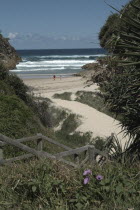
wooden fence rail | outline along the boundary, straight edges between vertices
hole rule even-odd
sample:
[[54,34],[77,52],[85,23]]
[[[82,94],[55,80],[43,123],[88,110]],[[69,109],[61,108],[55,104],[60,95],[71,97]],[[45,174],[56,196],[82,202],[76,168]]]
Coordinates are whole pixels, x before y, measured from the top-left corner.
[[[100,155],[103,159],[107,159],[107,154],[97,149],[93,146],[91,145],[87,145],[79,148],[73,149],[56,141],[45,136],[41,134],[38,134],[34,136],[18,139],[15,140],[1,134],[0,135],[0,165],[7,164],[18,160],[22,160],[30,158],[34,156],[38,157],[39,158],[47,158],[57,160],[74,167],[76,168],[81,167],[89,160],[90,164],[94,164],[98,155]],[[4,159],[3,154],[3,149],[5,145],[11,145],[22,150],[23,151],[27,152],[27,154],[22,155],[8,159]],[[44,141],[46,141],[53,144],[66,150],[66,151],[58,153],[53,155],[45,151],[43,151],[43,145]],[[35,141],[37,142],[37,148],[35,149],[23,144],[24,142]],[[69,156],[73,156],[74,158],[74,162],[70,161],[64,159],[64,157],[68,157]],[[80,162],[79,155],[84,152],[84,159]]]

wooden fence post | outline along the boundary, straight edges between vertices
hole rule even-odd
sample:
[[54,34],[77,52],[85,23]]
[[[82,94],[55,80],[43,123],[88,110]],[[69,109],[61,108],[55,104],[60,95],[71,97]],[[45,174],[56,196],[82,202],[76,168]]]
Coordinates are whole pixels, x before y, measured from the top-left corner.
[[94,146],[89,146],[88,150],[89,156],[89,160],[90,164],[94,164],[96,162],[95,157],[95,150]]
[[0,161],[3,160],[3,150],[1,146],[0,149]]
[[43,147],[43,143],[42,134],[38,133],[37,136],[38,136],[37,143],[37,149],[38,151],[42,151]]
[[74,159],[77,165],[78,164],[79,166],[80,162],[79,159],[79,155],[78,154],[74,154]]

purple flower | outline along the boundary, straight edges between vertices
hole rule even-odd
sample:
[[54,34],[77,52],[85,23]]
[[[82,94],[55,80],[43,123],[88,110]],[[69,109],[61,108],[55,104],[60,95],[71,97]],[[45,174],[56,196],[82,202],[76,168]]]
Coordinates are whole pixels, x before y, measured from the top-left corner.
[[97,181],[98,179],[99,181],[103,179],[103,176],[101,175],[97,175],[96,177]]
[[85,176],[89,174],[92,174],[92,172],[89,168],[88,170],[85,170],[83,174]]
[[88,177],[87,176],[84,180],[84,183],[85,185],[89,183],[90,178]]

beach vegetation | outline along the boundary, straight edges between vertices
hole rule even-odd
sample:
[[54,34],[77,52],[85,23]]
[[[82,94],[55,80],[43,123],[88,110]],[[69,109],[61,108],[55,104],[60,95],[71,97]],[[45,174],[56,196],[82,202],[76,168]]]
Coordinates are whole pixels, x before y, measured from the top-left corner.
[[90,132],[84,133],[83,133],[76,131],[77,128],[80,124],[81,123],[78,115],[70,113],[63,122],[60,129],[55,132],[55,134],[54,138],[55,138],[60,142],[64,144],[73,148],[75,148],[79,146],[83,146],[90,141],[91,137],[91,136]]
[[[131,156],[133,161],[135,161],[135,159],[139,159],[140,149],[140,128],[139,124],[140,120],[140,103],[139,98],[140,90],[139,92],[140,84],[140,63],[139,59],[140,47],[140,41],[139,37],[140,33],[140,2],[136,0],[133,0],[125,6],[123,10],[119,11],[116,10],[118,13],[120,21],[120,26],[118,32],[115,36],[112,36],[108,42],[108,47],[112,53],[110,57],[111,62],[107,66],[106,71],[104,74],[104,80],[100,83],[104,91],[104,96],[110,110],[117,114],[115,115],[121,114],[122,117],[121,122],[122,127],[126,133],[130,135],[133,140],[131,144],[127,150],[128,156]],[[109,74],[106,72],[110,72]]]
[[61,122],[65,120],[68,116],[68,112],[64,109],[63,109],[53,106],[51,103],[48,110],[51,118],[51,124],[53,128],[59,126]]
[[[107,50],[109,52],[117,52],[117,50],[118,49],[114,48],[115,44],[114,38],[118,37],[118,35],[120,32],[120,31],[124,32],[128,34],[130,33],[130,28],[128,23],[129,21],[125,19],[126,16],[134,19],[139,9],[139,0],[131,0],[130,2],[125,5],[124,5],[120,11],[115,8],[107,3],[107,5],[114,9],[114,13],[109,16],[105,22],[105,24],[101,27],[98,38],[99,38],[100,44],[100,46]],[[133,7],[132,5],[133,3]]]
[[0,133],[1,133],[10,137],[13,137],[17,138],[25,136],[28,136],[29,134],[33,134],[37,132],[37,130],[38,132],[40,127],[38,122],[39,120],[34,114],[32,110],[22,101],[16,96],[14,95],[12,96],[0,95]]
[[112,14],[110,15],[101,29],[99,34],[99,38],[101,47],[110,51],[111,51],[110,48],[108,49],[108,43],[110,40],[112,36],[117,35],[120,25],[120,21],[119,16],[117,13]]
[[[101,209],[99,210],[118,209],[122,210],[131,209],[139,209],[140,201],[140,182],[139,165],[127,166],[116,163],[109,163],[102,167],[96,166],[87,166],[81,169],[75,169],[67,167],[60,163],[47,160],[38,160],[34,159],[26,162],[20,162],[12,165],[6,166],[0,168],[0,181],[1,185],[0,194],[0,209],[47,209],[53,210],[56,209]],[[89,176],[88,182],[83,181]],[[91,174],[87,174],[88,170]]]
[[91,133],[89,132],[81,133],[83,132],[76,131],[70,134],[60,130],[59,130],[55,132],[54,138],[61,143],[62,143],[72,148],[74,148],[84,146],[87,144],[89,144],[89,143],[91,139]]
[[71,97],[72,93],[70,92],[63,92],[65,93],[57,94],[59,93],[54,94],[54,96],[52,97],[64,100],[71,100]]
[[99,149],[101,151],[105,151],[106,150],[105,146],[107,139],[108,138],[105,138],[97,136],[98,137],[96,137],[92,140],[95,140],[93,142],[93,146],[94,144],[95,148]]
[[115,114],[109,110],[109,109],[105,103],[105,100],[103,94],[99,92],[85,91],[77,91],[76,94],[76,98],[75,100],[88,105],[94,108],[99,111],[104,113],[114,118],[115,118]]
[[4,85],[0,86],[0,91],[1,95],[2,93],[6,95],[10,94],[11,92],[12,96],[14,94],[21,99],[26,102],[27,102],[28,98],[28,93],[27,95],[28,88],[23,82],[20,78],[13,74],[10,74],[1,64],[0,69],[0,82]]
[[75,114],[71,113],[69,115],[64,121],[62,125],[61,130],[62,131],[69,133],[73,132],[75,129],[76,131],[76,129],[80,124],[79,116]]
[[[77,91],[75,94],[75,98],[74,100],[84,104],[86,104],[96,109],[101,112],[102,112],[114,118],[116,117],[119,120],[121,120],[121,116],[119,115],[115,116],[115,113],[110,111],[108,107],[105,103],[105,99],[103,94],[100,92],[84,91]],[[71,97],[72,93],[68,92],[65,92],[61,94],[54,94],[53,98],[58,98],[64,100],[72,100]]]
[[[49,116],[47,122],[46,116],[43,111],[44,111],[44,106],[47,104],[43,104],[35,102],[33,97],[32,96],[28,94],[28,88],[23,82],[20,78],[15,75],[11,74],[1,66],[0,73],[0,133],[1,133],[10,137],[14,138],[18,138],[35,134],[39,132],[45,133],[45,127],[43,126],[47,124],[47,128],[49,124]],[[47,105],[45,108],[45,109],[47,113]],[[44,123],[44,117],[46,121]]]

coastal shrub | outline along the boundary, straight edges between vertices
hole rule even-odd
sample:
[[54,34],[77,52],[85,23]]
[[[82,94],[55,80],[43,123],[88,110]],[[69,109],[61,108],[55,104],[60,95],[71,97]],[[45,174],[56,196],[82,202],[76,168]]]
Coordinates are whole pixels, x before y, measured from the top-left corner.
[[76,130],[76,129],[80,124],[79,116],[75,114],[69,114],[68,116],[64,121],[61,128],[61,131],[68,133],[70,133]]
[[52,126],[51,113],[49,111],[49,105],[47,101],[43,100],[39,102],[31,101],[31,102],[33,105],[33,109],[35,113],[39,116],[40,120],[45,127],[52,127],[53,125]]
[[69,115],[68,114],[65,110],[60,108],[55,108],[57,107],[50,105],[52,106],[49,106],[48,112],[49,112],[51,120],[52,126],[52,127],[56,127],[59,126],[60,123],[65,119],[67,119],[65,118]]
[[8,72],[3,65],[3,64],[0,63],[0,80],[4,80],[8,75]]
[[140,46],[140,41],[139,37],[140,33],[140,23],[139,19],[140,13],[140,1],[136,0],[131,0],[122,11],[118,12],[120,16],[120,22],[121,26],[118,32],[117,36],[111,37],[110,41],[113,52],[112,57],[112,61],[115,60],[115,63],[112,62],[111,65],[107,65],[107,70],[111,72],[110,76],[104,81],[102,83],[102,88],[104,89],[106,101],[110,108],[110,110],[117,114],[121,114],[122,117],[121,124],[126,133],[130,135],[134,139],[132,143],[127,151],[129,156],[131,156],[133,161],[135,161],[135,158],[139,159],[140,149],[140,128],[139,124],[140,120],[140,103],[139,99],[140,89],[139,91],[140,83],[140,64],[139,60]]
[[[15,139],[33,135],[35,135],[38,133],[44,133],[44,135],[47,131],[42,125],[38,116],[32,111],[30,107],[27,106],[21,99],[14,95],[1,95],[0,93],[0,133],[7,136]],[[16,156],[20,154],[20,155],[25,153],[21,151],[21,150],[15,147],[11,146],[5,146],[4,149],[4,156],[7,158]],[[34,146],[29,142],[28,146]]]
[[[10,74],[3,66],[0,66],[0,82],[5,83],[4,88],[4,90],[3,90],[3,86],[0,87],[0,90],[2,90],[6,92],[4,93],[6,94],[10,93],[10,90],[13,94],[15,94],[21,99],[25,102],[27,102],[28,96],[27,94],[28,88],[18,76],[14,74]],[[7,90],[9,89],[9,91],[6,91],[5,90],[6,84],[7,86]]]
[[16,95],[25,102],[27,102],[28,98],[27,92],[28,90],[28,88],[19,77],[13,74],[9,74],[8,77],[7,77],[5,82],[9,84],[10,87],[14,90]]
[[[7,116],[7,124],[5,123],[6,119],[4,117],[0,119],[2,128],[1,126],[0,129],[1,129],[0,133],[3,132],[3,134],[17,137],[14,135],[16,135],[15,130],[18,128],[14,128],[14,124],[12,124],[12,117],[16,118],[18,114],[20,115],[18,119],[19,123],[15,122],[17,123],[17,127],[21,125],[23,125],[23,129],[19,129],[18,134],[23,137],[27,134],[33,134],[33,133],[44,130],[43,126],[47,127],[51,127],[51,124],[50,115],[48,111],[48,106],[46,101],[38,101],[34,99],[32,95],[26,92],[30,90],[28,88],[19,77],[13,74],[9,74],[9,72],[2,69],[0,72],[0,96],[2,99],[2,101],[0,101],[1,110],[3,110],[3,115]],[[19,102],[18,112],[16,109],[16,115],[15,113],[15,109],[12,103],[14,102],[18,104]],[[36,128],[39,128],[37,129],[32,129],[35,131],[33,132],[31,128],[33,123],[34,126],[36,124]],[[24,117],[24,121],[27,118],[28,123],[22,121],[23,119]],[[7,106],[6,99],[9,103],[9,107]],[[13,111],[12,113],[12,108],[9,108],[11,106],[12,107],[13,107]],[[21,108],[20,110],[20,105],[22,105]],[[5,126],[5,132],[4,129],[4,124]],[[23,130],[23,131],[20,132],[20,130]],[[10,130],[9,126],[11,126]],[[25,128],[26,132],[24,132]],[[6,132],[7,129],[7,134]],[[36,123],[35,122],[36,119]]]
[[91,137],[91,133],[89,132],[84,133],[78,132],[75,131],[77,127],[78,127],[80,123],[79,116],[69,113],[62,109],[59,109],[55,107],[51,106],[50,108],[51,114],[51,121],[53,126],[59,126],[59,129],[53,133],[52,134],[51,138],[55,139],[57,141],[73,148],[75,148],[79,146],[83,146],[90,141]]
[[[75,169],[67,167],[58,162],[33,160],[29,162],[16,164],[5,166],[0,168],[0,182],[1,186],[0,191],[0,208],[3,209],[51,209],[66,209],[70,210],[75,209],[99,209],[101,210],[116,209],[120,210],[133,209],[139,210],[140,200],[140,181],[139,166],[127,167],[120,164],[111,163],[102,168],[97,166],[89,167],[87,166],[82,169]],[[89,183],[85,184],[84,179],[90,174],[83,175],[87,171],[91,171]]]
[[72,93],[70,92],[65,92],[61,94],[59,94],[57,93],[53,95],[54,98],[58,98],[64,100],[71,100],[71,97]]
[[15,94],[14,90],[10,87],[10,85],[5,82],[6,81],[0,80],[0,94],[5,95],[14,95]]
[[0,95],[0,133],[1,133],[10,137],[19,138],[19,137],[28,136],[29,134],[33,134],[38,132],[42,129],[39,126],[39,122],[38,124],[39,119],[37,119],[31,109],[20,99],[17,96],[13,95],[15,96]]
[[105,48],[103,49],[108,49],[110,52],[110,49],[108,45],[108,43],[112,37],[113,36],[118,34],[119,29],[120,25],[120,21],[119,16],[116,12],[115,14],[110,15],[103,26],[100,30],[99,37],[101,47]]
[[[100,46],[112,53],[113,52],[118,52],[117,48],[114,47],[116,43],[115,42],[114,38],[118,39],[117,38],[120,32],[121,31],[126,33],[127,34],[131,33],[129,25],[130,23],[129,21],[125,19],[125,16],[132,18],[136,16],[138,12],[139,8],[140,5],[139,0],[133,0],[129,1],[125,6],[124,5],[120,11],[119,11],[112,6],[113,5],[108,5],[113,8],[115,13],[111,14],[107,19],[105,22],[105,24],[101,27],[98,38],[99,38],[100,44]],[[120,16],[118,12],[122,13],[121,14],[121,16]],[[133,4],[134,6],[132,7],[131,5]]]
[[86,144],[86,137],[87,133],[83,134],[80,133],[75,131],[76,129],[80,124],[79,116],[70,113],[64,120],[62,124],[61,129],[55,132],[55,138],[59,141],[64,142],[62,143],[73,147],[75,147],[81,145]]
[[105,143],[107,139],[106,137],[106,139],[101,137],[96,137],[95,139],[94,137],[94,142],[93,142],[96,149],[98,149],[102,151],[103,150],[104,150]]
[[[88,105],[98,110],[99,111],[104,113],[114,118],[115,118],[115,114],[109,110],[109,109],[105,103],[105,99],[103,94],[97,92],[96,94],[96,92],[84,91],[77,91],[76,94],[76,98],[75,100]],[[120,119],[121,118],[119,115],[117,119]]]
[[78,132],[77,131],[72,133],[73,134],[70,134],[64,131],[58,130],[60,131],[56,131],[54,137],[56,140],[72,148],[74,148],[84,146],[89,143],[90,143],[91,137],[91,133],[89,132],[84,133]]

